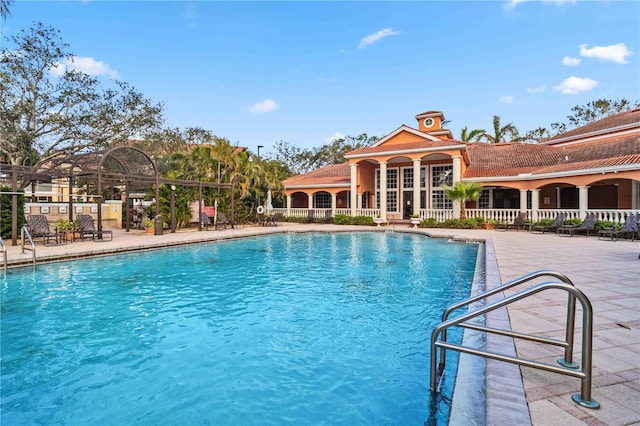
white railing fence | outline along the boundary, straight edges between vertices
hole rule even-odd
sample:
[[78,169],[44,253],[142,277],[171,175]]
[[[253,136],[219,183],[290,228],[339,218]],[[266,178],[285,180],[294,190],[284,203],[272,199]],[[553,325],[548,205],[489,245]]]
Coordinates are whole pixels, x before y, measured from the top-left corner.
[[[520,212],[520,209],[466,209],[467,218],[476,218],[480,217],[490,220],[501,222],[513,222]],[[568,219],[578,218],[583,220],[578,209],[540,209],[535,211],[528,209],[528,216],[530,220],[535,221],[546,219],[553,219],[559,213],[565,213]],[[598,220],[616,223],[624,223],[630,215],[640,214],[640,210],[624,209],[626,210],[588,210],[587,213],[596,213]],[[443,222],[450,219],[455,219],[459,218],[459,211],[455,211],[451,209],[421,209],[418,216],[422,219],[433,218],[439,222]],[[273,212],[280,212],[289,217],[307,218],[309,209],[305,208],[293,208],[288,210],[285,208],[275,208]],[[356,216],[364,216],[375,217],[380,213],[380,209],[356,209]],[[325,218],[325,212],[332,210],[325,208],[313,209],[313,217],[319,219]],[[334,214],[351,215],[351,209],[347,208],[335,209]]]

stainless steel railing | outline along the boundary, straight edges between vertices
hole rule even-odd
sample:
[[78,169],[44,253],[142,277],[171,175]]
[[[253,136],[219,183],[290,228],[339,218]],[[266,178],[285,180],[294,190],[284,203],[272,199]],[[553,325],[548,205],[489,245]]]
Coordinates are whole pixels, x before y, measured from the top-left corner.
[[[586,295],[576,288],[570,280],[562,274],[550,271],[538,271],[517,279],[495,289],[483,293],[451,306],[443,312],[443,322],[434,328],[431,339],[430,389],[432,394],[436,393],[438,379],[443,374],[446,361],[444,353],[448,349],[497,360],[540,369],[581,379],[581,393],[573,395],[572,399],[578,404],[587,408],[597,409],[601,405],[591,397],[592,371],[592,341],[593,313],[591,304]],[[466,323],[468,321],[527,297],[551,289],[562,290],[568,292],[567,322],[566,339],[562,341],[510,331],[490,328],[476,324]],[[517,338],[564,347],[565,351],[564,359],[558,360],[560,366],[553,365],[450,343],[446,342],[446,330],[456,326]],[[512,287],[542,276],[552,276],[563,282],[545,282],[533,286],[452,319],[447,318],[454,310],[485,298]],[[583,310],[582,321],[582,368],[572,360],[575,324],[575,307],[576,299],[580,301]],[[440,363],[437,363],[438,355],[438,348],[440,348]]]
[[2,248],[3,256],[4,270],[5,274],[7,270],[7,249],[5,244],[1,236],[0,237],[0,245]]
[[[21,248],[23,254],[27,250],[31,250],[33,255],[33,267],[35,270],[36,262],[36,250],[35,245],[26,225],[22,227],[21,234]],[[25,243],[28,239],[30,247],[25,247]]]

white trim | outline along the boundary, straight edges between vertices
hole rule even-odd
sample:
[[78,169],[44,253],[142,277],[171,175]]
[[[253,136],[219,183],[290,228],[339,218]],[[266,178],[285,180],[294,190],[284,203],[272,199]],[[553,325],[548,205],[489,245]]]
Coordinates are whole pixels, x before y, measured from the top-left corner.
[[375,147],[379,146],[392,138],[400,133],[404,131],[429,140],[434,141],[441,141],[441,139],[435,137],[410,127],[406,125],[402,125],[369,147]]
[[463,144],[459,145],[452,145],[439,147],[423,148],[405,150],[387,151],[382,151],[378,152],[361,154],[349,155],[345,155],[345,159],[370,158],[375,156],[394,155],[403,155],[417,153],[430,152],[434,152],[446,150],[457,149],[462,149],[466,148],[466,145]]
[[314,188],[350,188],[350,183],[346,183],[348,184],[322,184],[300,185],[287,185],[286,188],[289,189],[293,189]]

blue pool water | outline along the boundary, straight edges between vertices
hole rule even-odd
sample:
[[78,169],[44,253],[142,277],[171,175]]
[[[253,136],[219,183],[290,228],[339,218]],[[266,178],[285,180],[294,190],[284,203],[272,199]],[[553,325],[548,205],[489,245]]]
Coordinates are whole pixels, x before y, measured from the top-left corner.
[[[0,402],[2,424],[110,425],[243,424],[383,424],[422,425],[429,417],[429,337],[444,306],[468,296],[473,275],[478,246],[397,233],[340,233],[336,234],[286,234],[68,262],[9,272],[1,282],[1,365]],[[446,424],[446,412],[440,413],[436,423]],[[456,361],[446,365],[455,369]]]

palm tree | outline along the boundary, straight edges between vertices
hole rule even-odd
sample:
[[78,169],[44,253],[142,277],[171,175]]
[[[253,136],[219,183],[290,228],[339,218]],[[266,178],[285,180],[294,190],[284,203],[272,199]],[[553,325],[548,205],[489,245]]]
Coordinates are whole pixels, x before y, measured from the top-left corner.
[[466,212],[465,205],[467,201],[476,201],[481,195],[483,187],[482,183],[472,182],[464,182],[460,181],[455,183],[452,187],[446,186],[443,187],[448,198],[454,201],[460,201],[460,220],[466,220]]
[[466,142],[479,141],[486,133],[487,132],[483,129],[476,129],[469,131],[466,125],[461,131],[461,135],[460,140]]
[[9,7],[12,2],[12,0],[0,0],[0,15],[2,19],[6,19],[6,17],[10,15],[10,12]]
[[517,128],[511,122],[501,127],[500,117],[493,115],[493,127],[494,131],[493,135],[485,133],[482,137],[486,138],[487,141],[491,143],[498,143],[512,141],[519,141],[523,139],[519,135]]

